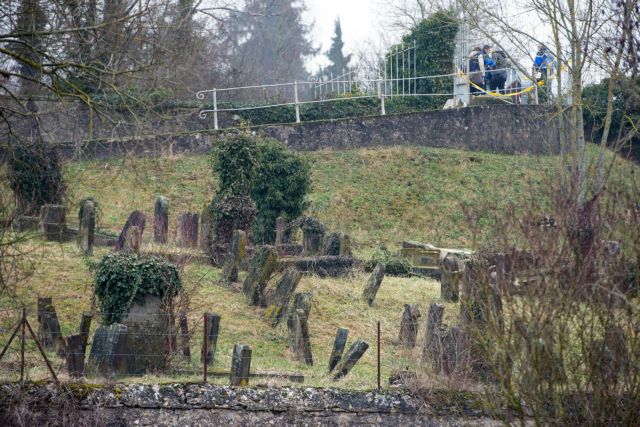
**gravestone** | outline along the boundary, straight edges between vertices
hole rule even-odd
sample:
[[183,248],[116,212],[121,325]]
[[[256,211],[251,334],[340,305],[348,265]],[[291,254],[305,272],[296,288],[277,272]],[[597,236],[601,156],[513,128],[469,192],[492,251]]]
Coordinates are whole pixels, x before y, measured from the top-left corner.
[[286,231],[287,225],[285,219],[282,217],[277,217],[276,219],[276,223],[275,228],[276,232],[275,243],[276,247],[285,243],[286,243]]
[[52,298],[38,298],[37,305],[38,308],[37,317],[39,323],[38,338],[41,344],[45,349],[61,351],[63,349],[62,342],[62,337],[59,322],[55,308],[52,303]]
[[47,241],[64,242],[66,238],[66,228],[65,207],[61,205],[46,204],[41,207],[40,216],[40,226],[45,238]]
[[457,256],[449,252],[441,261],[441,300],[449,302],[458,302],[459,298],[459,293],[460,283],[462,279],[462,275],[464,270],[464,262],[460,260]]
[[81,319],[81,323],[79,329],[79,335],[81,336],[83,344],[83,351],[85,351],[88,342],[90,330],[92,318],[92,312],[84,312]]
[[317,220],[311,217],[307,217],[302,220],[300,227],[303,232],[303,254],[306,256],[318,255],[321,250],[325,233],[325,227]]
[[401,323],[399,335],[399,339],[400,345],[409,348],[415,348],[418,329],[418,320],[421,316],[420,310],[418,308],[415,304],[404,304],[404,311],[401,319]]
[[140,252],[141,240],[142,236],[140,228],[137,226],[131,226],[127,231],[125,238],[124,244],[121,251],[124,253],[132,253],[139,254]]
[[276,271],[277,265],[277,252],[273,246],[262,246],[256,249],[253,257],[250,262],[249,272],[243,284],[243,292],[249,304],[254,305],[258,305],[263,304],[265,299],[264,294],[264,290],[272,274]]
[[311,366],[313,364],[308,329],[308,322],[311,306],[311,294],[307,292],[295,293],[293,303],[290,308],[287,319],[287,325],[289,336],[289,346],[292,353],[297,360],[303,361]]
[[342,257],[350,257],[352,256],[351,245],[351,241],[349,236],[345,234],[343,234],[340,239],[340,248],[339,255]]
[[211,241],[211,231],[212,219],[210,210],[208,204],[205,204],[200,216],[200,247],[202,251],[208,252]]
[[124,249],[127,239],[128,233],[130,228],[134,226],[138,227],[139,231],[140,239],[141,239],[145,227],[146,219],[145,215],[141,212],[136,210],[131,213],[128,218],[120,234],[116,243],[115,250],[118,252]]
[[464,332],[460,326],[455,325],[451,327],[440,327],[435,333],[433,339],[434,346],[433,365],[435,371],[446,375],[450,375],[454,373],[458,367],[466,367],[466,348]]
[[167,330],[166,314],[162,307],[162,299],[153,295],[146,294],[135,299],[126,317],[121,323],[127,327],[128,340],[127,345],[127,352],[130,356],[130,363],[128,373],[135,375],[149,373],[162,372],[166,367],[165,351]]
[[109,326],[99,326],[95,332],[87,365],[87,372],[92,375],[110,376],[123,375],[129,373],[130,355],[127,346],[128,337],[127,334],[127,326],[115,323]]
[[80,221],[79,226],[79,243],[81,251],[88,256],[92,256],[95,237],[95,205],[93,201],[89,200],[85,200],[80,209],[80,213],[79,217]]
[[340,235],[337,233],[331,233],[324,238],[322,250],[320,255],[329,256],[340,256]]
[[295,268],[289,268],[280,279],[277,284],[273,293],[267,297],[267,303],[268,307],[265,311],[263,319],[273,327],[276,327],[287,310],[289,303],[294,292],[302,277],[302,273]]
[[178,246],[192,248],[196,248],[198,244],[199,215],[195,213],[181,213],[177,219],[177,227],[176,242]]
[[64,338],[65,350],[65,355],[67,370],[69,374],[72,378],[76,378],[83,377],[85,373],[84,365],[85,351],[85,347],[82,335],[72,335]]
[[372,274],[369,279],[366,287],[363,293],[363,297],[370,307],[373,303],[377,293],[385,274],[385,265],[382,263],[378,263],[374,269]]
[[235,344],[233,350],[230,383],[231,386],[248,386],[249,384],[250,367],[252,352],[250,346],[243,344]]
[[346,344],[348,337],[349,330],[345,328],[338,328],[329,362],[329,372],[332,372],[339,362],[342,357]]
[[154,210],[154,243],[166,244],[168,240],[169,209],[169,204],[167,199],[163,196],[157,196],[155,201]]
[[433,362],[436,355],[436,343],[435,339],[437,331],[441,328],[444,311],[444,305],[432,302],[429,307],[427,318],[425,325],[425,330],[423,348],[423,360]]
[[238,272],[240,268],[240,265],[246,255],[247,241],[246,233],[242,230],[234,230],[232,237],[229,254],[226,257],[223,267],[223,278],[228,283],[232,283],[238,281]]
[[190,338],[188,324],[188,319],[185,312],[181,311],[179,314],[179,323],[180,327],[181,339],[182,353],[184,357],[190,360],[191,355],[190,352]]
[[342,358],[335,368],[335,372],[332,379],[336,380],[339,379],[347,375],[364,354],[369,347],[368,343],[362,340],[356,340],[351,346],[347,352]]
[[221,316],[216,314],[207,312],[205,315],[205,333],[207,337],[206,349],[204,341],[201,353],[203,359],[206,350],[206,360],[208,366],[212,365],[215,359],[215,355],[217,348],[217,341],[218,339]]

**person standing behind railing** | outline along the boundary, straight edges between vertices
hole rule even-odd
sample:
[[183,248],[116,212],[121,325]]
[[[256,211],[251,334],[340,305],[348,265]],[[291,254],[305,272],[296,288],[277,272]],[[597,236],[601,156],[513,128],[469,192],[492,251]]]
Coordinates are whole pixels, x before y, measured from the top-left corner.
[[492,58],[495,62],[495,70],[489,72],[489,91],[495,91],[501,94],[505,92],[505,84],[507,80],[507,70],[510,65],[504,52],[500,50],[492,51]]
[[548,101],[550,88],[549,85],[549,77],[553,74],[555,66],[555,57],[544,44],[540,44],[539,48],[533,63],[535,74],[539,74],[539,77],[536,76],[538,82],[544,82],[540,88],[538,96],[540,102],[544,103]]
[[470,82],[470,94],[477,94],[482,93],[481,89],[484,85],[483,71],[481,70],[480,61],[480,55],[482,51],[481,47],[476,47],[468,54],[468,78]]
[[485,45],[482,50],[479,56],[479,61],[484,79],[484,87],[485,91],[490,91],[491,71],[496,69],[496,62],[492,58],[492,54],[493,48],[489,45]]

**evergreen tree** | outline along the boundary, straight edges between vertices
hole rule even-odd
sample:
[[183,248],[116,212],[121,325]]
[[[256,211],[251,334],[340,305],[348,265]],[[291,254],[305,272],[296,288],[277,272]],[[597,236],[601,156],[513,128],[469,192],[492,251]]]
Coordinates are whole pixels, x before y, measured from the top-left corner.
[[342,39],[342,33],[341,24],[339,18],[336,18],[335,22],[334,35],[332,38],[332,43],[330,49],[325,54],[331,62],[331,64],[325,68],[324,73],[328,76],[337,77],[345,73],[352,56],[351,54],[345,56],[343,52],[344,43]]

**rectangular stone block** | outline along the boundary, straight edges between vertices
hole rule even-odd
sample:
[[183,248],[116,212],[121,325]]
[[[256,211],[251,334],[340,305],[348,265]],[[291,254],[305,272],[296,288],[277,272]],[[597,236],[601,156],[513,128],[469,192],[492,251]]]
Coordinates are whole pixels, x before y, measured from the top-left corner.
[[231,386],[248,386],[249,382],[250,368],[252,352],[250,346],[243,344],[235,344],[233,350],[230,383]]
[[329,362],[329,372],[332,372],[339,362],[342,357],[344,350],[348,337],[349,330],[345,328],[338,328]]
[[399,341],[400,345],[407,348],[415,348],[418,329],[418,320],[421,316],[420,311],[416,305],[412,304],[405,304],[403,314],[401,319],[401,323],[399,335]]
[[363,293],[363,298],[370,307],[373,303],[377,293],[385,274],[385,265],[382,263],[378,263],[369,279],[366,287]]
[[203,343],[203,348],[202,352],[203,358],[206,350],[206,357],[207,365],[210,366],[213,364],[217,347],[217,343],[219,332],[221,316],[213,313],[205,313],[205,333],[207,337],[207,349],[204,348],[204,340]]

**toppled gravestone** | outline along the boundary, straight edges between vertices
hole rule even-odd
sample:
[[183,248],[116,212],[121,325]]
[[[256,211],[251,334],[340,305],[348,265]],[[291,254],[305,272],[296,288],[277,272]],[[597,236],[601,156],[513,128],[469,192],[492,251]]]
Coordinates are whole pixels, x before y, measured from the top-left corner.
[[332,372],[339,362],[342,357],[346,344],[348,337],[349,330],[345,328],[338,328],[329,362],[329,372]]
[[169,207],[168,200],[163,196],[157,196],[154,207],[154,243],[166,244],[168,240]]
[[302,277],[302,273],[295,268],[289,268],[279,280],[272,294],[267,297],[267,308],[264,313],[263,319],[273,327],[277,326],[287,310],[289,303],[294,292]]
[[95,203],[91,200],[84,200],[80,208],[79,215],[79,236],[78,240],[81,251],[88,256],[92,256],[95,237]]
[[363,293],[363,298],[370,307],[373,303],[377,293],[385,274],[385,267],[384,263],[378,263],[374,269],[372,274],[369,279],[366,287]]
[[303,272],[312,273],[322,277],[340,277],[351,273],[353,270],[361,265],[361,261],[350,256],[313,256],[294,259],[281,260],[279,264],[281,268],[293,266]]
[[342,358],[335,368],[335,372],[332,379],[336,380],[339,379],[347,375],[364,354],[369,347],[368,343],[362,340],[356,340],[351,346],[347,352]]
[[115,250],[117,252],[122,251],[127,243],[127,238],[129,234],[129,229],[134,226],[139,228],[140,240],[145,229],[146,217],[142,212],[135,210],[129,216],[120,234],[116,243]]
[[401,319],[401,323],[399,335],[399,342],[401,346],[409,348],[415,348],[418,329],[418,320],[421,316],[420,310],[418,308],[415,304],[405,304],[403,314]]
[[271,275],[276,271],[277,265],[277,254],[274,247],[270,246],[260,246],[255,252],[251,261],[248,274],[243,284],[243,292],[249,304],[254,305],[265,304],[264,290]]
[[313,365],[313,360],[310,340],[309,337],[308,320],[311,307],[311,295],[307,292],[295,294],[293,303],[289,311],[287,321],[290,349],[296,360],[302,361],[308,365]]
[[310,217],[305,217],[302,221],[300,227],[303,232],[303,255],[308,256],[318,255],[322,249],[323,241],[324,241],[325,229],[324,225],[314,218]]
[[238,281],[238,272],[240,268],[240,265],[246,255],[247,241],[246,233],[242,230],[234,230],[232,237],[230,249],[229,253],[226,257],[223,267],[223,277],[226,282],[231,283]]
[[67,230],[65,212],[65,207],[61,205],[46,204],[41,207],[40,218],[41,231],[42,231],[46,240],[57,242],[64,242],[66,239]]
[[177,245],[182,247],[195,248],[198,246],[199,216],[197,213],[182,213],[177,217],[176,241]]

